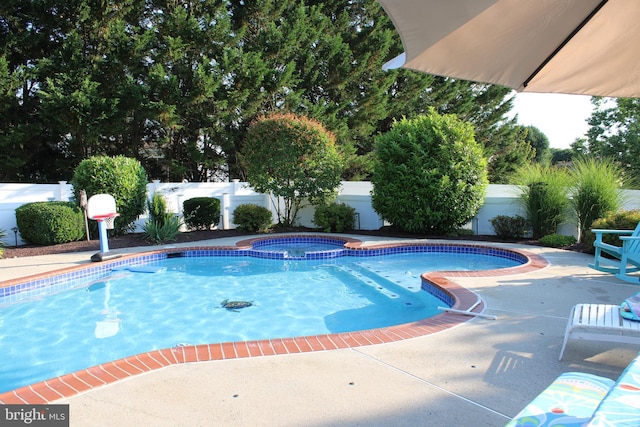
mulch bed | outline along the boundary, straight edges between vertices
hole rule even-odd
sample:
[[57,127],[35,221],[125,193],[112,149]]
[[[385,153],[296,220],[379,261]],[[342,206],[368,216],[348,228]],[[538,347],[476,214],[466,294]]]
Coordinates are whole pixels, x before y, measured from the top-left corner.
[[[100,243],[97,238],[90,241],[79,241],[53,245],[35,245],[7,246],[2,257],[9,258],[86,251],[99,251]],[[475,235],[455,237],[447,236],[436,236],[413,234],[396,230],[392,227],[384,227],[378,230],[366,230],[352,231],[347,234],[382,236],[381,237],[416,238],[443,239],[452,240],[483,241],[539,245],[536,240],[505,240],[489,235]],[[255,233],[245,233],[234,230],[201,230],[178,233],[176,240],[168,243],[185,243],[227,237],[239,237]],[[156,246],[156,244],[145,240],[142,233],[132,233],[121,236],[109,237],[109,249],[118,249],[132,247]],[[313,229],[300,227],[299,228],[274,230],[274,232],[319,232]],[[578,245],[574,245],[563,249],[585,252],[584,248]]]

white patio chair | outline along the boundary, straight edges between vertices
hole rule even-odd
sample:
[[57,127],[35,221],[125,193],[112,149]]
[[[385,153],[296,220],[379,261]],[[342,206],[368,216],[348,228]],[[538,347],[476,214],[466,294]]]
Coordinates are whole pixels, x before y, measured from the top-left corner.
[[640,344],[640,321],[629,320],[624,318],[620,315],[620,306],[616,305],[598,304],[577,304],[572,309],[565,332],[564,340],[559,358],[561,362],[567,344],[570,339],[583,339],[587,340],[636,344]]

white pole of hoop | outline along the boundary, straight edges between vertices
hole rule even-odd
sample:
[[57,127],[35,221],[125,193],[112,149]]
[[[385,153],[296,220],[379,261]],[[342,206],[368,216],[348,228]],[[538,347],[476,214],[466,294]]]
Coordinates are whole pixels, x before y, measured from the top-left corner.
[[107,233],[106,223],[105,219],[101,219],[103,220],[98,220],[99,233],[100,243],[100,252],[104,253],[109,252],[108,240]]

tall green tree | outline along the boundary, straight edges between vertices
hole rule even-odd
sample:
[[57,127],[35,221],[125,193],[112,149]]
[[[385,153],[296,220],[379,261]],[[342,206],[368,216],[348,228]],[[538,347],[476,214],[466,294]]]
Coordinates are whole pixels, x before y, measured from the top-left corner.
[[490,162],[508,158],[509,147],[520,142],[517,129],[504,117],[511,107],[510,92],[505,88],[437,77],[408,70],[383,71],[381,65],[404,49],[393,25],[376,0],[288,0],[230,1],[102,0],[6,0],[0,7],[0,84],[0,155],[5,158],[4,180],[67,180],[76,164],[88,156],[121,154],[139,159],[152,178],[206,180],[246,176],[237,158],[247,137],[247,127],[255,117],[274,110],[291,111],[319,120],[336,135],[338,148],[350,163],[344,178],[369,178],[374,136],[389,129],[393,120],[415,116],[433,107],[442,113],[453,113],[472,124]]
[[522,126],[516,125],[512,122],[507,122],[492,128],[494,132],[491,138],[492,142],[489,147],[485,146],[484,152],[488,159],[489,165],[489,182],[496,184],[505,184],[510,183],[513,176],[518,169],[531,163],[536,154],[530,144],[525,141],[526,130]]
[[49,137],[49,126],[38,117],[40,102],[38,95],[39,83],[38,62],[49,55],[60,45],[64,36],[70,27],[59,15],[66,15],[73,5],[52,0],[32,1],[8,0],[0,3],[0,88],[2,92],[0,99],[0,156],[3,166],[0,170],[0,179],[5,182],[22,181],[40,182],[49,180],[58,173],[55,162],[58,155],[55,144]]
[[464,121],[471,123],[474,128],[476,141],[481,144],[489,164],[489,181],[495,183],[505,183],[514,170],[530,161],[531,157],[531,149],[522,150],[525,133],[521,127],[517,125],[517,118],[507,118],[507,114],[513,107],[513,96],[510,90],[503,87],[435,76],[408,70],[395,70],[396,78],[389,91],[390,98],[388,115],[380,124],[378,131],[383,133],[389,130],[394,122],[405,117],[409,118],[428,113],[429,108],[435,108],[439,114],[454,114]]
[[239,54],[235,35],[230,27],[230,18],[225,3],[213,0],[181,3],[154,1],[154,9],[150,19],[156,35],[149,57],[148,74],[144,77],[149,88],[149,102],[154,114],[151,122],[154,132],[148,136],[143,152],[150,157],[154,154],[162,158],[160,170],[155,171],[156,175],[173,180],[187,179],[193,181],[206,181],[217,174],[224,167],[225,159],[220,149],[220,140],[224,138],[224,124],[233,119],[228,110],[235,106],[228,101],[232,92],[227,89],[231,84],[230,69],[237,61]]
[[534,126],[526,126],[525,128],[527,132],[524,140],[531,146],[535,153],[533,161],[545,165],[549,165],[552,155],[549,146],[549,141],[546,135],[541,130]]
[[[247,140],[242,153],[242,157],[248,176],[248,182],[256,191],[274,196],[273,203],[278,213],[280,224],[287,227],[295,225],[298,212],[305,203],[317,204],[325,202],[333,195],[340,184],[340,177],[343,166],[342,159],[335,145],[335,136],[326,130],[323,125],[314,120],[292,114],[277,113],[257,118],[250,127]],[[281,207],[279,198],[283,198],[284,208]]]
[[[378,122],[386,117],[387,89],[393,82],[394,76],[383,72],[381,68],[394,44],[392,25],[378,4],[371,0],[348,1],[344,0],[326,2],[285,0],[249,3],[242,1],[231,1],[231,13],[234,31],[242,35],[242,57],[234,76],[234,89],[241,100],[240,112],[244,115],[230,124],[229,136],[234,145],[229,150],[241,150],[248,123],[258,114],[279,109],[296,112],[319,120],[336,135],[339,149],[346,155],[365,154],[371,151],[371,138],[375,134]],[[230,167],[234,170],[233,155],[230,151]]]
[[595,108],[588,120],[590,127],[587,133],[587,146],[590,154],[599,157],[606,157],[617,161],[625,170],[630,177],[637,179],[640,175],[640,99],[619,98],[614,100],[603,98],[591,98]]
[[55,5],[50,12],[57,20],[60,28],[66,29],[59,42],[46,58],[39,60],[36,67],[39,81],[37,94],[41,103],[37,115],[39,122],[46,123],[50,131],[48,137],[58,153],[59,169],[70,171],[82,160],[94,155],[116,155],[120,154],[136,157],[141,138],[140,125],[146,118],[139,117],[145,110],[144,84],[140,76],[145,74],[144,64],[153,30],[144,26],[144,4],[127,0],[114,0],[102,2],[79,0],[67,3],[66,13],[58,13],[59,2],[52,1]]

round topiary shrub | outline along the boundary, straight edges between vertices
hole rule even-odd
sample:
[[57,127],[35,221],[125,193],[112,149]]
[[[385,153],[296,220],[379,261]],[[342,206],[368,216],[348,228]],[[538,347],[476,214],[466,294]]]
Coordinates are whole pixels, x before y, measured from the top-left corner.
[[204,230],[208,230],[215,226],[217,226],[220,220],[220,200],[213,197],[196,197],[194,198],[188,199],[183,202],[183,214],[185,223],[189,229]]
[[346,230],[351,230],[354,228],[355,214],[355,209],[343,203],[330,203],[317,206],[314,215],[313,222],[325,232],[329,233],[330,232],[342,233]]
[[269,230],[273,222],[273,217],[271,211],[265,207],[254,204],[241,204],[233,212],[233,221],[239,231],[250,232],[265,232]]
[[[112,157],[102,156],[95,156],[84,160],[76,167],[71,183],[74,188],[75,198],[79,201],[79,191],[85,189],[88,198],[96,194],[109,194],[114,197],[119,215],[115,220],[113,233],[117,235],[121,235],[133,230],[135,220],[144,212],[146,203],[146,194],[147,176],[145,171],[138,160],[121,156]],[[97,230],[94,221],[90,221],[93,229]]]
[[487,184],[487,163],[480,145],[475,142],[472,124],[461,122],[455,115],[439,115],[432,107],[428,114],[411,120],[405,119],[395,123],[391,130],[377,138],[375,149],[377,159],[374,167],[372,201],[373,208],[386,220],[402,230],[414,233],[446,234],[469,222],[480,209]]
[[22,239],[27,242],[33,244],[47,245],[64,243],[83,239],[85,235],[84,215],[79,206],[71,202],[35,202],[22,205],[15,210],[16,220]]

